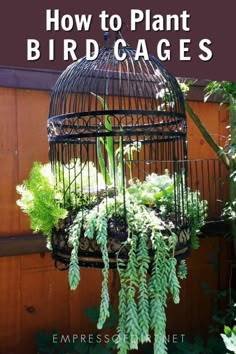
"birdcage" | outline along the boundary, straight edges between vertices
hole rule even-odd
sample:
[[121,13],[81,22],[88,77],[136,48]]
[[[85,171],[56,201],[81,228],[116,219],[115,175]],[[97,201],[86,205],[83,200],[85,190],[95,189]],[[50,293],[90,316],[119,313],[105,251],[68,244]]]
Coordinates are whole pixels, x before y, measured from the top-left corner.
[[[179,259],[187,257],[190,251],[190,221],[186,212],[188,203],[186,175],[188,171],[186,134],[186,120],[184,98],[177,81],[154,56],[149,55],[149,61],[137,56],[136,51],[127,45],[119,49],[119,55],[125,57],[121,62],[114,52],[114,47],[108,45],[99,50],[97,58],[91,62],[84,57],[71,65],[61,74],[52,90],[48,124],[49,155],[57,185],[63,190],[63,198],[61,202],[68,211],[68,215],[55,228],[52,235],[52,255],[56,262],[69,265],[72,249],[78,253],[80,265],[98,267],[102,267],[101,245],[95,237],[99,224],[91,231],[93,224],[88,222],[93,212],[94,218],[99,218],[99,210],[103,209],[106,215],[107,229],[107,244],[110,267],[116,267],[117,255],[125,260],[128,256],[129,248],[124,241],[133,237],[127,221],[127,216],[131,208],[137,204],[143,205],[150,214],[159,215],[160,224],[164,219],[167,226],[162,229],[163,237],[168,238],[174,231],[178,238],[175,248],[175,256]],[[79,223],[80,238],[78,247],[71,247],[70,237],[73,238],[73,225]]]

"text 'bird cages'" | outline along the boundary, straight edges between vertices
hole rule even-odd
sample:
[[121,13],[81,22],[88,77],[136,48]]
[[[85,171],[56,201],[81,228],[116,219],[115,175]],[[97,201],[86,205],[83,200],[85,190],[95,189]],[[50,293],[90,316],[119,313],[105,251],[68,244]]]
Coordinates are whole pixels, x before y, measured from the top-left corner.
[[[181,259],[187,256],[190,250],[190,232],[191,224],[188,213],[189,187],[198,190],[198,177],[210,162],[187,162],[186,116],[183,95],[177,81],[154,56],[150,56],[148,61],[140,58],[136,61],[136,51],[128,46],[120,49],[120,53],[126,56],[126,60],[118,61],[115,56],[113,48],[101,48],[95,61],[88,61],[85,57],[69,66],[60,76],[52,91],[48,123],[49,155],[56,181],[63,189],[63,205],[68,211],[68,215],[52,233],[52,254],[55,260],[68,265],[72,249],[68,240],[68,235],[77,214],[82,213],[81,220],[100,208],[107,210],[107,238],[110,266],[115,268],[117,253],[125,259],[129,251],[122,244],[128,237],[132,237],[132,230],[128,230],[127,217],[129,210],[134,203],[142,201],[143,205],[162,219],[168,220],[169,229],[163,231],[163,237],[167,237],[174,229],[178,237],[176,248],[176,257]],[[81,232],[78,252],[81,265],[102,267],[101,254],[97,240],[86,236],[86,223],[81,222]],[[203,207],[197,203],[196,208]],[[220,190],[216,187],[218,195]],[[218,164],[215,168],[219,171]]]

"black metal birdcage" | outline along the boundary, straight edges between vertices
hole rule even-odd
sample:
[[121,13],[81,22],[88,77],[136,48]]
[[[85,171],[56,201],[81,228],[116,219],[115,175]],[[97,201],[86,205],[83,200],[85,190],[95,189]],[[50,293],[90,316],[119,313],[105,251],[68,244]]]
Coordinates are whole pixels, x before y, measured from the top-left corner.
[[[100,50],[96,59],[90,62],[85,57],[70,65],[59,77],[52,91],[48,123],[49,155],[56,181],[63,191],[63,204],[68,211],[68,215],[52,233],[52,255],[55,260],[68,266],[71,250],[68,240],[69,230],[77,212],[99,207],[100,203],[108,198],[115,200],[123,197],[123,216],[114,211],[114,216],[108,220],[108,247],[111,267],[115,265],[116,252],[120,249],[123,241],[127,238],[129,233],[125,219],[127,189],[131,186],[133,181],[142,183],[149,176],[168,175],[173,177],[175,207],[169,216],[179,238],[176,247],[176,258],[185,258],[190,250],[189,222],[183,206],[186,202],[187,172],[191,167],[187,161],[186,121],[184,98],[177,81],[155,57],[151,56],[146,60],[137,57],[136,51],[128,46],[121,48],[119,54],[126,57],[121,61],[116,58],[113,47],[106,47]],[[98,245],[95,240],[81,237],[79,250],[80,264],[88,266],[102,266],[101,255]],[[127,250],[123,250],[123,258],[127,257]]]

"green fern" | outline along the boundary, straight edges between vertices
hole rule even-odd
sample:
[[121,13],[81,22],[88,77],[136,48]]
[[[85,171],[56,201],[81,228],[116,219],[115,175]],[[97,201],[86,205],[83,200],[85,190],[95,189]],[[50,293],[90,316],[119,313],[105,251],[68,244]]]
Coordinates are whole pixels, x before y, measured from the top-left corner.
[[30,227],[35,232],[42,232],[46,236],[50,236],[53,228],[57,225],[60,219],[64,219],[67,215],[67,211],[61,206],[63,198],[62,193],[58,189],[54,177],[52,173],[50,164],[42,165],[41,163],[35,162],[32,169],[28,180],[24,181],[22,185],[17,186],[17,191],[22,197],[16,202],[21,208],[30,218]]

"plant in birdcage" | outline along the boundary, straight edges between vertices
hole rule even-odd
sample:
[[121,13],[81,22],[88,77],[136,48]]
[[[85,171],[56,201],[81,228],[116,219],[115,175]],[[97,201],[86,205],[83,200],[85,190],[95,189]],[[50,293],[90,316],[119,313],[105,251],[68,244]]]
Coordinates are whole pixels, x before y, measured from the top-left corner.
[[[128,341],[119,341],[117,344],[121,354],[129,349],[137,349],[139,342],[143,343],[150,340],[149,331],[154,329],[155,339],[155,353],[166,353],[165,328],[165,310],[168,294],[172,294],[174,302],[178,304],[180,287],[179,278],[186,277],[186,267],[184,261],[178,263],[175,257],[175,249],[178,239],[173,222],[174,202],[175,198],[174,179],[167,171],[163,175],[149,174],[144,181],[136,180],[130,180],[126,190],[125,198],[126,208],[126,240],[120,243],[119,248],[116,253],[118,274],[120,275],[121,287],[119,294],[119,321],[117,331],[120,337],[127,336]],[[69,281],[71,289],[76,290],[80,280],[79,257],[80,241],[86,239],[91,240],[95,239],[100,249],[103,265],[103,278],[101,296],[100,314],[97,325],[100,330],[109,316],[109,306],[110,302],[108,289],[109,267],[109,252],[107,242],[114,218],[123,220],[123,193],[109,197],[104,193],[104,197],[93,195],[93,206],[86,203],[86,195],[83,195],[83,205],[82,210],[78,204],[73,211],[73,221],[68,228],[68,243],[71,248],[71,253],[69,271]],[[22,198],[17,202],[25,212],[31,217],[31,226],[36,232],[41,231],[47,236],[49,241],[54,228],[59,228],[72,211],[66,209],[68,201],[66,196],[64,207],[62,207],[63,192],[60,188],[60,182],[56,187],[54,177],[49,165],[43,165],[36,163],[30,174],[30,178],[17,188]],[[189,202],[184,207],[191,220],[191,227],[193,233],[201,228],[204,222],[206,211],[206,201],[200,202],[198,192],[192,192],[186,188],[185,192]],[[89,170],[100,177],[102,183],[102,177],[94,166]],[[78,160],[76,166],[78,174],[83,166]],[[84,183],[86,183],[87,176],[83,175]],[[125,259],[123,249],[128,253]],[[91,179],[95,178],[90,174]]]
[[[178,280],[186,277],[187,269],[183,260],[178,263],[175,257],[176,246],[178,242],[178,235],[174,223],[174,217],[176,194],[180,201],[179,209],[188,216],[192,230],[182,234],[183,242],[188,242],[192,232],[192,245],[197,246],[197,234],[204,223],[207,205],[205,201],[199,201],[199,191],[194,192],[182,187],[184,175],[171,175],[167,169],[164,174],[160,175],[153,173],[147,175],[144,181],[132,177],[132,162],[135,154],[142,149],[141,144],[136,141],[123,145],[121,141],[113,154],[113,140],[107,141],[97,138],[97,153],[100,173],[92,162],[82,162],[78,159],[68,163],[63,173],[63,183],[55,180],[55,174],[49,164],[43,165],[35,163],[31,171],[29,180],[16,188],[21,197],[17,204],[29,215],[31,222],[31,227],[35,232],[42,231],[48,238],[48,245],[55,229],[59,230],[64,227],[68,234],[68,244],[71,250],[69,268],[69,283],[72,290],[76,289],[80,281],[80,273],[79,260],[80,249],[86,240],[95,240],[101,254],[103,279],[101,294],[100,314],[98,320],[97,326],[100,330],[109,316],[109,308],[110,302],[108,289],[109,267],[110,269],[108,243],[109,233],[113,231],[122,233],[126,237],[119,243],[116,253],[116,265],[120,278],[118,336],[127,340],[118,340],[117,346],[120,353],[124,353],[131,349],[138,349],[138,344],[150,341],[150,330],[154,330],[154,353],[166,353],[165,324],[166,324],[165,311],[168,294],[172,294],[174,303],[179,303],[180,284]],[[124,184],[122,180],[124,164],[127,164],[131,179]],[[101,145],[105,147],[109,160],[107,169]],[[62,171],[64,167],[58,163],[55,168],[57,172]],[[124,188],[125,195],[126,212],[124,216]],[[99,193],[92,187],[99,184]],[[105,117],[107,127],[111,117]],[[112,186],[115,190],[109,196],[109,190]],[[117,185],[111,185],[113,180],[117,181]],[[69,216],[70,224],[65,223]],[[188,201],[182,206],[183,200]],[[115,224],[115,220],[122,221]],[[110,132],[113,126],[109,126]]]
[[78,287],[80,280],[80,266],[100,267],[103,275],[100,306],[97,328],[102,329],[110,314],[110,300],[108,288],[109,270],[114,267],[119,275],[120,282],[117,335],[117,346],[119,354],[124,354],[133,349],[138,349],[139,343],[151,342],[150,332],[154,331],[154,354],[167,354],[165,307],[170,294],[175,304],[180,302],[180,279],[186,278],[187,270],[185,260],[191,249],[198,247],[198,235],[206,220],[207,202],[201,199],[199,188],[190,188],[188,177],[186,130],[186,120],[183,95],[176,80],[152,57],[147,61],[134,62],[135,53],[130,47],[122,48],[128,60],[121,64],[114,59],[112,47],[100,51],[97,60],[89,63],[83,59],[69,66],[58,80],[52,92],[48,128],[50,165],[34,164],[27,181],[17,188],[21,197],[17,204],[29,215],[32,229],[45,234],[54,259],[68,268],[69,285],[73,291]]

